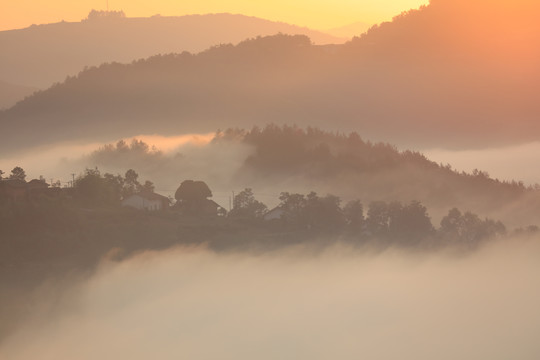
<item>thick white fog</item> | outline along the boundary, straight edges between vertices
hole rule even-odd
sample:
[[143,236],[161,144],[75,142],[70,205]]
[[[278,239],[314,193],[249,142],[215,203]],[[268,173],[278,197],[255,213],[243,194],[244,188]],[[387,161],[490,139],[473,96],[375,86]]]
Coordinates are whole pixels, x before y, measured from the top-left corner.
[[[20,166],[24,168],[29,179],[44,176],[46,180],[59,180],[66,185],[71,179],[71,173],[82,174],[86,168],[96,166],[88,159],[89,155],[107,144],[98,142],[80,143],[72,143],[68,142],[31,150],[25,153],[20,153],[7,157],[0,156],[0,167],[8,176],[10,170],[16,166]],[[134,139],[140,140],[171,156],[177,153],[192,152],[196,149],[200,149],[210,142],[215,133],[208,134],[185,134],[174,136],[142,135],[124,139],[128,144]],[[115,173],[126,169],[100,169]]]
[[323,359],[536,359],[540,358],[540,313],[537,308],[540,300],[540,241],[516,241],[491,245],[480,252],[464,256],[451,255],[414,255],[393,251],[380,254],[359,253],[345,247],[336,246],[326,251],[314,253],[304,249],[281,251],[264,255],[236,254],[216,254],[204,249],[178,249],[160,253],[145,253],[122,263],[105,261],[95,276],[52,297],[43,295],[46,291],[36,295],[39,306],[17,332],[0,344],[0,358],[13,360],[26,359],[56,360],[73,359]]
[[[540,162],[540,142],[497,148],[453,150],[447,149],[425,149],[421,150],[429,159],[438,163],[449,164],[454,168],[460,171],[472,172],[475,168],[488,172],[492,177],[502,180],[511,180],[522,181],[526,184],[540,183],[540,168],[530,165]],[[27,154],[17,154],[11,157],[0,157],[0,169],[7,173],[15,166],[22,166],[30,178],[36,178],[42,175],[48,180],[52,178],[67,183],[71,178],[71,173],[82,173],[86,167],[96,166],[86,157],[105,143],[90,143],[80,144],[65,143],[33,151]],[[178,153],[190,158],[188,166],[184,166],[182,170],[192,167],[195,172],[202,172],[214,169],[220,164],[219,172],[229,175],[236,170],[249,152],[244,149],[238,149],[230,148],[216,153],[215,149],[204,149],[206,145],[212,140],[214,133],[207,134],[188,134],[173,136],[142,135],[126,139],[127,144],[133,139],[141,140],[163,152],[167,156],[172,157]],[[103,170],[115,172],[128,169],[111,169]],[[196,168],[196,164],[200,164],[200,169]]]

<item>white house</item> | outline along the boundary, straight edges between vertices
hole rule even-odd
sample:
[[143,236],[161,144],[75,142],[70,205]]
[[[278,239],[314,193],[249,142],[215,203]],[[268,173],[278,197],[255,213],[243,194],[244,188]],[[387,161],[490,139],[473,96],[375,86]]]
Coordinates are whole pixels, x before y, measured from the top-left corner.
[[167,209],[169,206],[169,200],[167,197],[151,192],[143,192],[131,195],[122,200],[122,206],[131,207],[139,210],[156,211]]
[[277,207],[267,212],[263,217],[264,220],[267,221],[276,220],[281,219],[285,212],[281,207]]

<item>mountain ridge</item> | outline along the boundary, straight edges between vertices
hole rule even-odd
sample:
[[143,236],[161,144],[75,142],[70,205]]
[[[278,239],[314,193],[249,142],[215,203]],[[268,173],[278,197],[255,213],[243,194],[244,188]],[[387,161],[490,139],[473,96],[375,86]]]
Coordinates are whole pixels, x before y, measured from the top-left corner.
[[43,88],[64,80],[66,76],[72,76],[87,66],[95,66],[108,62],[128,62],[162,53],[168,53],[188,51],[197,53],[220,43],[237,43],[247,38],[279,33],[306,34],[316,43],[342,43],[346,40],[319,31],[275,21],[237,14],[222,13],[200,15],[139,17],[135,18],[118,16],[92,16],[79,22],[61,22],[49,24],[35,25],[22,29],[0,31],[0,47],[5,50],[0,61],[0,79],[10,82]]
[[[450,25],[460,23],[462,11],[470,9],[473,15],[478,13],[482,1],[453,3],[440,0],[420,9],[407,12],[390,22],[373,27],[365,34],[343,45],[315,46],[307,37],[281,35],[251,39],[238,44],[217,46],[195,55],[187,53],[156,56],[127,65],[109,64],[88,70],[58,86],[37,94],[0,114],[0,122],[20,134],[20,138],[1,138],[3,146],[11,148],[31,137],[34,144],[84,136],[105,140],[148,133],[206,132],[225,127],[247,127],[269,123],[292,124],[344,131],[359,130],[368,137],[407,147],[476,148],[536,141],[540,135],[540,125],[536,120],[540,107],[536,97],[540,90],[540,70],[532,65],[540,54],[540,47],[531,40],[540,35],[540,27],[531,20],[528,7],[520,10],[527,25],[508,34],[508,39],[491,36],[490,41],[483,41],[481,36],[459,37],[459,33],[467,34],[467,29],[454,30]],[[493,9],[479,20],[492,27],[499,23],[491,17],[500,11]],[[46,139],[38,132],[29,133],[23,126],[41,128],[51,136]],[[521,31],[524,43],[513,43]],[[469,19],[468,26],[477,25]]]

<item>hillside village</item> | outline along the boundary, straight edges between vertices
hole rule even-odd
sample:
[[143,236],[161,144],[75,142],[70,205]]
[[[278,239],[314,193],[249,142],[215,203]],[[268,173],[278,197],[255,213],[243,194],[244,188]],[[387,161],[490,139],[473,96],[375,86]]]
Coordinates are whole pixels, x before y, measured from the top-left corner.
[[[203,231],[210,224],[219,224],[224,235],[229,231],[232,224],[238,229],[252,229],[252,240],[256,241],[259,235],[270,236],[288,234],[292,238],[307,240],[323,237],[352,241],[357,244],[374,243],[383,246],[396,245],[415,248],[438,248],[442,246],[457,245],[469,249],[475,248],[486,240],[505,236],[509,232],[502,222],[489,219],[481,219],[478,215],[452,208],[436,228],[432,223],[427,208],[417,201],[407,203],[378,201],[372,202],[365,209],[360,200],[354,200],[342,205],[339,197],[332,195],[320,196],[316,193],[300,194],[281,192],[279,205],[272,209],[256,199],[252,189],[246,188],[232,199],[232,207],[228,211],[212,199],[212,191],[203,180],[185,180],[181,182],[173,198],[157,194],[151,181],[139,182],[137,173],[133,170],[128,170],[125,175],[101,174],[98,169],[88,169],[74,180],[70,186],[62,187],[57,184],[49,184],[43,179],[34,179],[27,182],[24,170],[17,166],[7,178],[0,180],[0,217],[6,219],[32,214],[36,216],[51,209],[61,209],[67,213],[89,212],[98,214],[115,212],[135,217],[135,212],[163,218],[174,223]],[[531,233],[539,230],[535,225],[513,231]]]

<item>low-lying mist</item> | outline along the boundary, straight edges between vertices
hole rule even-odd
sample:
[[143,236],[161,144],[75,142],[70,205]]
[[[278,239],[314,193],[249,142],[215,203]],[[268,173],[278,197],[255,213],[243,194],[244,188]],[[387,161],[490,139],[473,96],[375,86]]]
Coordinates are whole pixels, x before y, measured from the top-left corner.
[[528,184],[540,183],[540,169],[530,165],[538,162],[540,159],[540,142],[533,142],[519,145],[494,148],[459,150],[429,149],[422,152],[433,161],[452,164],[452,166],[462,171],[470,172],[477,168],[487,171],[492,176],[504,180],[518,179]]
[[62,291],[52,298],[44,288],[35,298],[41,306],[29,310],[29,320],[0,344],[0,357],[7,359],[165,359],[450,359],[540,359],[540,348],[537,337],[540,330],[540,283],[537,275],[540,270],[540,244],[537,239],[497,242],[469,255],[443,254],[421,255],[392,250],[381,253],[368,253],[338,245],[317,252],[302,247],[255,255],[239,252],[218,254],[202,248],[179,248],[163,252],[146,252],[123,262],[105,260],[95,275]]

